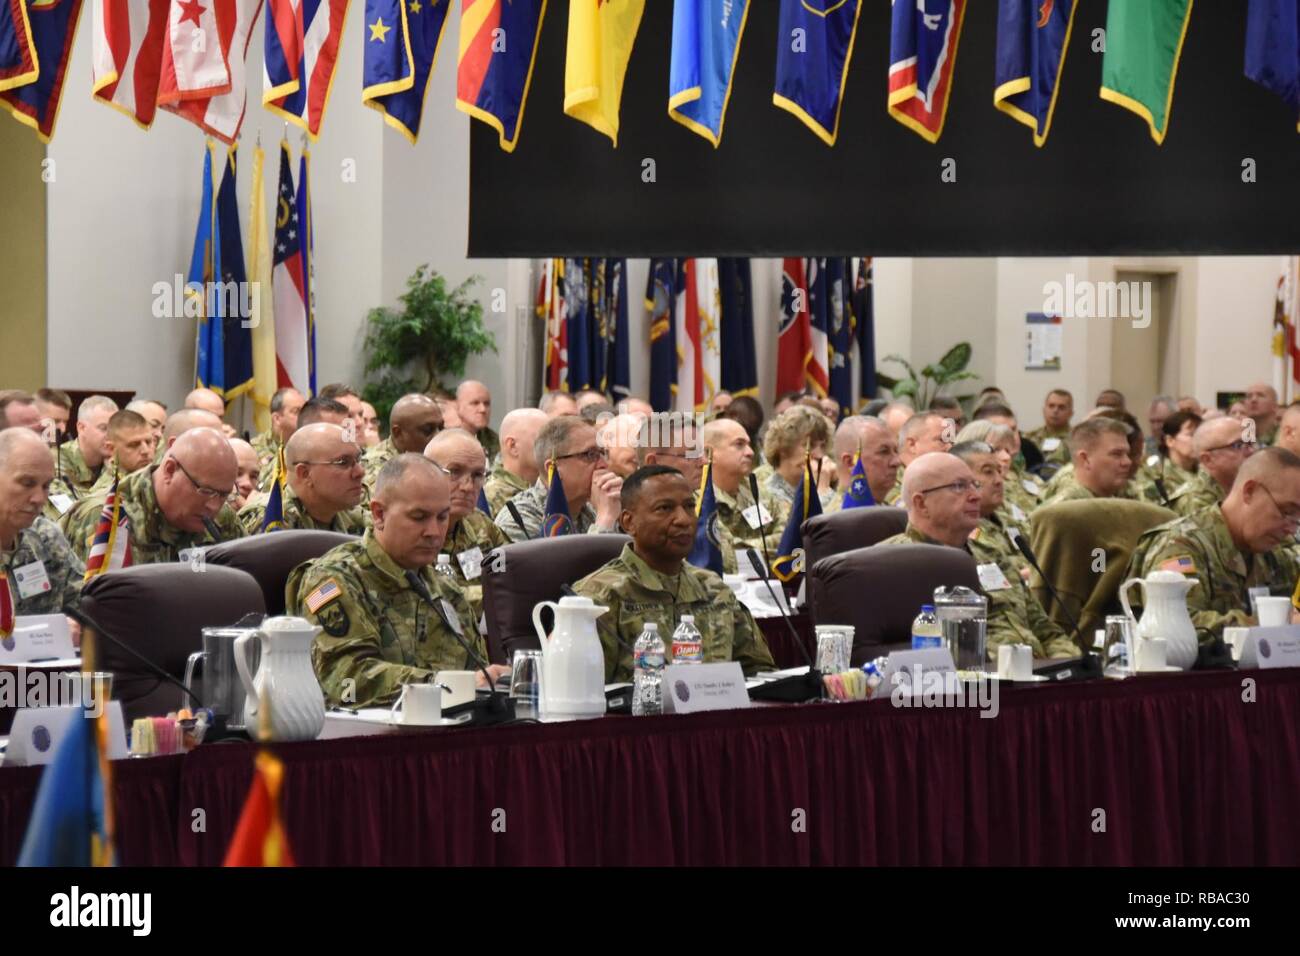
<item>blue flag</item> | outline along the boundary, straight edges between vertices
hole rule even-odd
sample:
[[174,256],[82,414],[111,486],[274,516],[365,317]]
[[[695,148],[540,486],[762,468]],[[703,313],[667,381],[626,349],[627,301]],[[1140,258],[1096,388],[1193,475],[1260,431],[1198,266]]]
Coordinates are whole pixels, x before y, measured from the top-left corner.
[[855,457],[854,465],[851,471],[849,485],[844,493],[841,504],[841,510],[875,505],[875,501],[871,491],[859,452]]
[[110,833],[111,811],[107,808],[106,791],[107,760],[100,749],[99,721],[107,722],[107,714],[95,719],[78,713],[72,719],[52,761],[43,771],[18,861],[19,866],[85,867],[95,865],[113,865],[114,850]]
[[873,258],[867,257],[858,259],[857,272],[852,299],[854,334],[858,344],[860,373],[860,396],[865,399],[874,399],[878,391],[875,363]]
[[517,144],[546,8],[546,0],[479,0],[463,3],[460,24],[456,108],[488,124],[498,131],[501,149],[511,153]]
[[570,534],[574,528],[569,512],[569,505],[555,461],[550,461],[547,466],[549,487],[545,505],[545,509],[540,531],[542,538]]
[[1300,131],[1300,13],[1296,0],[1250,0],[1247,17],[1245,63],[1245,76],[1281,97],[1297,120],[1297,131]]
[[772,571],[783,582],[791,580],[803,571],[802,524],[810,518],[820,515],[822,511],[810,462],[806,459],[803,474],[796,490],[793,504],[779,543],[776,556],[772,561]]
[[40,73],[26,5],[22,0],[0,0],[0,91],[27,85],[37,80]]
[[382,113],[387,124],[401,132],[413,144],[417,141],[427,89],[436,61],[452,0],[428,0],[422,3],[411,3],[404,0],[366,0],[362,99],[364,104]]
[[260,530],[264,532],[272,532],[286,529],[283,512],[284,489],[287,479],[285,471],[285,461],[284,450],[282,445],[276,460],[276,472],[269,495]]
[[222,288],[219,309],[223,361],[220,379],[209,382],[207,386],[222,395],[228,403],[253,387],[252,329],[245,326],[245,320],[251,316],[252,298],[244,293],[248,287],[239,215],[236,176],[236,146],[228,149],[226,169],[216,200],[219,233]]
[[1074,0],[1057,0],[1053,3],[1045,3],[1040,0],[999,0],[995,64],[994,106],[1032,129],[1035,146],[1042,147],[1048,136],[1077,4]]
[[476,503],[476,508],[491,519],[492,515],[490,506],[486,497],[484,485],[480,487]]
[[828,394],[839,403],[841,416],[852,414],[853,408],[852,383],[852,353],[853,337],[851,308],[847,302],[847,275],[846,260],[839,258],[827,259],[825,268],[826,278],[829,357],[829,383]]
[[721,387],[735,396],[746,395],[757,397],[758,389],[757,365],[754,338],[753,298],[750,260],[746,258],[718,258],[721,304]]
[[221,383],[224,379],[224,325],[218,308],[221,299],[216,284],[222,272],[221,257],[220,221],[216,210],[211,148],[205,144],[202,183],[201,206],[186,284],[186,297],[200,300],[197,338],[195,379],[199,387],[210,387],[210,383]]
[[649,401],[655,412],[667,412],[673,409],[677,362],[676,358],[674,313],[677,293],[677,273],[676,260],[669,258],[654,258],[650,263],[645,300],[645,306],[649,316],[650,376]]
[[601,258],[587,259],[588,307],[588,338],[591,387],[603,394],[608,394],[607,361],[612,332],[608,319],[609,301],[607,297],[605,260]]
[[616,403],[628,397],[630,393],[630,349],[626,258],[606,259],[606,287],[608,302],[607,310],[611,331],[607,363],[608,391]]
[[303,286],[307,323],[307,354],[310,395],[317,395],[317,371],[315,326],[314,322],[315,310],[314,246],[309,178],[310,151],[305,148],[301,154],[296,209],[303,236],[300,250]]
[[705,138],[716,147],[720,144],[733,75],[749,6],[749,0],[676,0],[673,12],[668,113],[672,118]]
[[796,116],[826,144],[833,146],[836,140],[845,81],[851,60],[861,0],[781,0],[778,33],[774,104]]
[[687,560],[693,566],[713,571],[719,575],[723,574],[723,559],[719,541],[719,519],[715,493],[711,477],[711,460],[705,464],[702,476],[697,513],[697,526],[693,548]]
[[[73,43],[83,0],[62,0],[37,6],[30,0],[25,0],[27,26],[31,28],[29,41],[20,39],[26,28],[10,13],[10,26],[0,33],[0,42],[11,48],[0,51],[0,107],[6,109],[20,122],[35,130],[41,142],[49,144],[53,136]],[[30,70],[38,68],[38,74],[33,77]]]
[[588,259],[568,259],[565,264],[564,285],[564,296],[567,307],[567,366],[566,371],[567,389],[571,394],[592,387],[592,383],[588,279],[590,270]]

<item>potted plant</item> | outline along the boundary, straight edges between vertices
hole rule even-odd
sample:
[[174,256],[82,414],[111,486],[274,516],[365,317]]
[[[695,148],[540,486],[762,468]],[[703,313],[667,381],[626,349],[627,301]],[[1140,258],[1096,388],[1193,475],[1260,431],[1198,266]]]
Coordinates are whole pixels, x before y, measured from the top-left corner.
[[[966,370],[971,359],[972,349],[970,343],[962,342],[954,346],[936,363],[924,366],[919,373],[904,357],[894,354],[885,357],[882,361],[895,363],[904,366],[910,377],[906,378],[895,378],[878,371],[877,378],[880,385],[889,389],[894,398],[910,397],[915,408],[921,410],[926,409],[934,398],[944,391],[945,387],[962,380],[979,379],[978,375]],[[955,397],[965,405],[975,396],[968,394]]]

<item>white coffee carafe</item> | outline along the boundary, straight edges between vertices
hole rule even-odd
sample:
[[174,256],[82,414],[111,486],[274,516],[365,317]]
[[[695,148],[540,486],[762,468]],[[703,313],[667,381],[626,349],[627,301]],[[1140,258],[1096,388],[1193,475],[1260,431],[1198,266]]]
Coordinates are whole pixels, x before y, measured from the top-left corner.
[[[533,608],[532,618],[543,652],[542,678],[539,699],[541,720],[560,720],[602,717],[607,710],[604,689],[605,661],[595,622],[608,608],[596,605],[587,597],[565,596],[558,602],[542,601]],[[542,626],[540,614],[543,607],[551,607],[556,623],[549,639]]]
[[[285,616],[267,619],[256,632],[239,637],[234,644],[235,665],[246,692],[244,715],[247,732],[255,739],[278,741],[312,740],[318,736],[324,725],[325,711],[323,694],[311,662],[312,642],[321,629],[301,618]],[[247,652],[249,643],[255,639],[260,642],[260,660],[255,677],[250,671]],[[263,701],[269,712],[264,715],[259,712]]]
[[[1197,634],[1188,610],[1186,598],[1188,593],[1198,582],[1172,570],[1156,570],[1143,579],[1131,578],[1122,583],[1119,592],[1121,603],[1130,623],[1135,642],[1162,637],[1166,642],[1166,661],[1168,665],[1185,670],[1190,669],[1196,661],[1198,652]],[[1143,613],[1140,621],[1136,621],[1126,592],[1134,585],[1142,585],[1144,593]],[[1137,661],[1137,648],[1133,647],[1133,660]]]

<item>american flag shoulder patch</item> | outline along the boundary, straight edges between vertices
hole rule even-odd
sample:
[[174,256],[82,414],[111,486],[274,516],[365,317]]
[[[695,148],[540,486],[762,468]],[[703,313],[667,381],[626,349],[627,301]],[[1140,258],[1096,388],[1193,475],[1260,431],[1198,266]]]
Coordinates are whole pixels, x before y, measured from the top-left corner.
[[1159,565],[1159,570],[1174,571],[1187,575],[1197,573],[1194,561],[1190,556],[1181,556],[1166,560]]
[[332,579],[328,579],[306,596],[304,603],[309,612],[316,613],[321,608],[342,595],[342,591],[339,585]]

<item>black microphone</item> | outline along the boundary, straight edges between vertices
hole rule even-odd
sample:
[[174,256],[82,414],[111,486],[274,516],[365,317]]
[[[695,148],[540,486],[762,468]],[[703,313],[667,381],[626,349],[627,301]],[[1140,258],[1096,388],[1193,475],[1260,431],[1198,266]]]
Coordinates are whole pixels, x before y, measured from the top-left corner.
[[484,726],[515,720],[514,702],[497,690],[491,675],[487,668],[487,664],[471,645],[445,617],[442,609],[434,599],[426,583],[415,570],[406,570],[403,575],[417,596],[437,614],[477,668],[484,675],[489,693],[487,698],[480,701],[477,697],[469,702],[446,709],[443,714],[453,718],[468,714],[466,722]]
[[64,608],[63,613],[77,621],[84,628],[88,628],[104,638],[117,648],[144,665],[149,672],[161,680],[174,685],[195,702],[200,709],[207,706],[202,699],[182,682],[174,677],[164,669],[140,653],[111,634],[79,608]]
[[[1083,648],[1080,662],[1066,661],[1038,669],[1039,674],[1062,680],[1081,678],[1098,678],[1102,676],[1103,662],[1088,648]],[[1008,536],[1011,541],[1041,578],[1052,597],[1073,626],[1072,637],[1084,639],[1080,632],[1079,623],[1038,563],[1032,549],[1021,533],[1015,528],[1008,528]]]
[[799,675],[759,685],[750,692],[751,699],[788,701],[797,700],[819,699],[823,696],[824,688],[821,674],[817,669],[805,643],[794,627],[785,608],[785,601],[778,598],[771,584],[771,561],[767,545],[757,478],[752,471],[747,477],[758,519],[764,564],[763,581],[796,645],[810,668],[807,675]]

